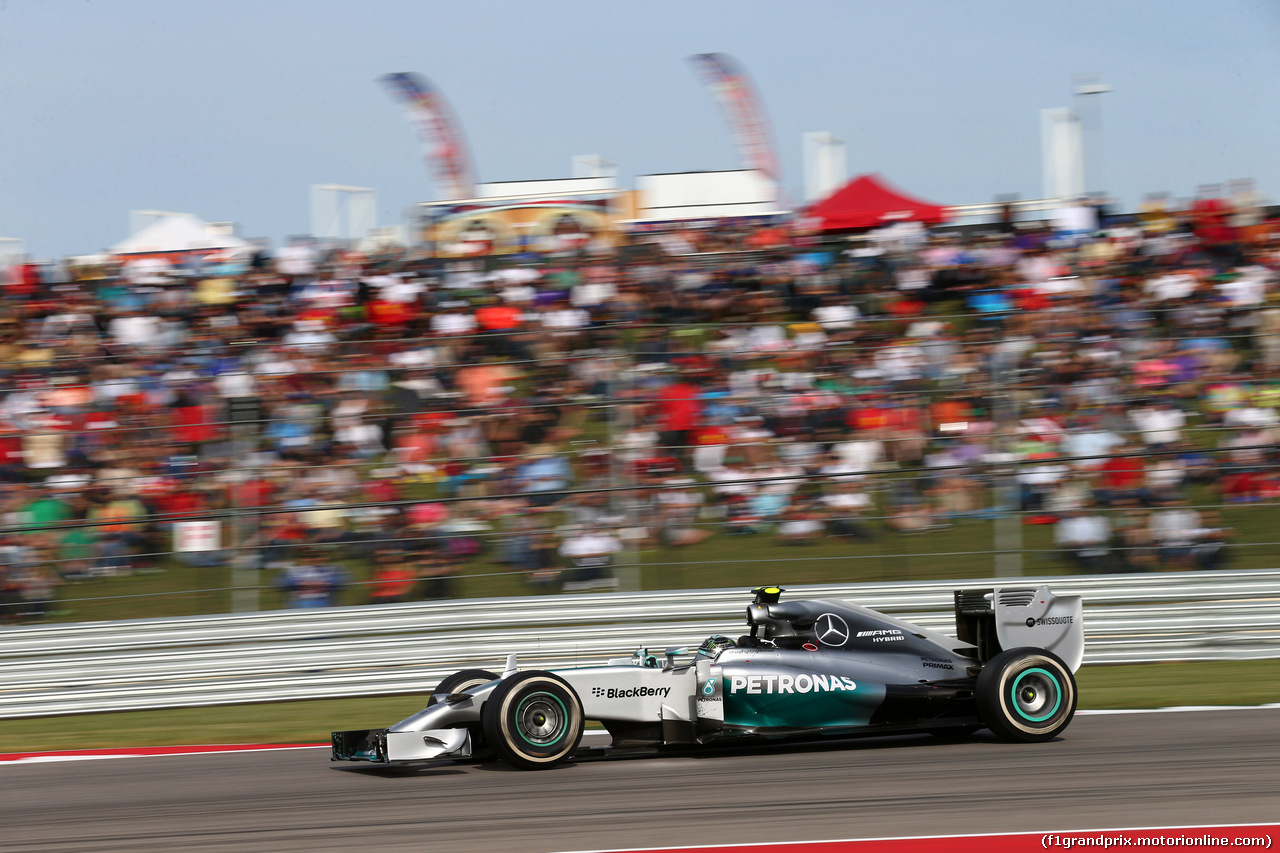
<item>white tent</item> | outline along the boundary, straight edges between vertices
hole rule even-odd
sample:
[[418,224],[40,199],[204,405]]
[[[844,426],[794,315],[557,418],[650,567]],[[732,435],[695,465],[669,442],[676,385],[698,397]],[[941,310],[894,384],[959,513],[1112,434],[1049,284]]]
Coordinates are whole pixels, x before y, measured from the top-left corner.
[[116,255],[165,254],[245,250],[250,249],[252,244],[231,234],[223,233],[191,214],[178,214],[160,219],[111,247],[110,253]]

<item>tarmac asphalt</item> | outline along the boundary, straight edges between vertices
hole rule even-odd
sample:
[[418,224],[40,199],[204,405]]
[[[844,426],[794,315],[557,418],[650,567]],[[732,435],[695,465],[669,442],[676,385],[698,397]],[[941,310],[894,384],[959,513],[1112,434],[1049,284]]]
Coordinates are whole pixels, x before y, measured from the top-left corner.
[[850,838],[1277,822],[1280,814],[1280,709],[1078,716],[1058,740],[1045,744],[1005,745],[983,731],[964,743],[944,743],[925,735],[673,754],[603,757],[590,754],[551,771],[521,772],[497,763],[389,768],[330,763],[325,749],[206,754],[52,763],[0,764],[0,848],[9,853],[44,851],[364,851],[559,851]]

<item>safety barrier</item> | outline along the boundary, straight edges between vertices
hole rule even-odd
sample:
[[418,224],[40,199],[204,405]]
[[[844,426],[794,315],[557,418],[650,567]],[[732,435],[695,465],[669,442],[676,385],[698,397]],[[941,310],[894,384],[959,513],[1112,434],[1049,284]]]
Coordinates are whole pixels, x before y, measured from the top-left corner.
[[[520,653],[522,668],[586,665],[629,653],[639,647],[697,646],[708,634],[742,634],[748,594],[742,588],[480,599],[146,620],[15,626],[0,630],[0,719],[101,712],[427,692],[445,675],[462,668],[500,668],[510,652]],[[790,588],[785,598],[844,598],[945,633],[954,633],[953,590],[1048,584],[1056,593],[1084,596],[1087,664],[1280,658],[1280,569],[1233,572],[1017,578],[887,584],[827,584]]]

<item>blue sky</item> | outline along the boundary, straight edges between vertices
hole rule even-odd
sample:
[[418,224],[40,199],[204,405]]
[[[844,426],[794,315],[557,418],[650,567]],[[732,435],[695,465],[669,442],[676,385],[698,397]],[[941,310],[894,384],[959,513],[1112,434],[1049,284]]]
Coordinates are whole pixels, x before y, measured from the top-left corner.
[[618,163],[628,184],[639,174],[740,167],[737,151],[716,107],[684,58],[698,52],[728,52],[747,69],[766,105],[790,195],[802,195],[802,133],[826,130],[845,140],[849,175],[878,171],[905,191],[946,205],[988,201],[1002,192],[1037,198],[1042,190],[1039,111],[1070,105],[1073,80],[1092,74],[1115,88],[1097,102],[1101,130],[1092,132],[1107,189],[1131,205],[1153,190],[1189,197],[1202,184],[1252,177],[1265,197],[1280,200],[1280,108],[1280,4],[1274,0],[1076,0],[1072,2],[884,0],[571,2],[434,2],[297,0],[0,0],[0,236],[25,239],[29,254],[42,258],[96,252],[126,237],[130,209],[184,210],[211,221],[235,221],[242,235],[280,242],[309,229],[309,186],[335,182],[377,189],[379,224],[399,224],[409,204],[437,197],[412,129],[376,79],[390,71],[414,71],[432,80],[453,104],[483,181],[566,177],[574,154],[600,154]]

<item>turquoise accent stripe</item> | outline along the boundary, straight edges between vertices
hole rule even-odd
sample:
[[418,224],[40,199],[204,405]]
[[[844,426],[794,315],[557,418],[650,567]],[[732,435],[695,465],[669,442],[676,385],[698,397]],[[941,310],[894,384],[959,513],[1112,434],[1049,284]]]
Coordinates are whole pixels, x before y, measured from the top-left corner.
[[885,689],[883,685],[859,681],[856,691],[797,694],[763,694],[725,693],[725,724],[765,728],[782,727],[809,728],[865,726],[884,699]]

